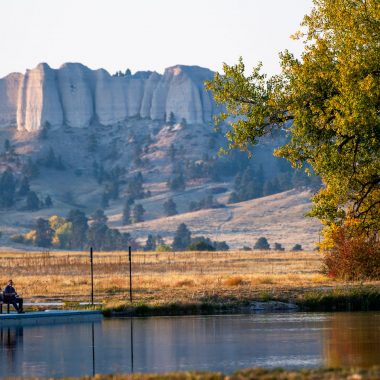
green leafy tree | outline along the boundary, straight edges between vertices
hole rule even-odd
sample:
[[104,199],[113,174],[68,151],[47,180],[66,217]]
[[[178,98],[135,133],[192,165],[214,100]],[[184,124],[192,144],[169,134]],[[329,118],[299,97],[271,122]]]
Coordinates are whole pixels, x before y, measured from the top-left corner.
[[243,60],[232,66],[224,65],[224,75],[216,74],[214,80],[207,83],[207,88],[213,91],[215,100],[225,105],[225,111],[219,115],[218,122],[224,122],[229,117],[230,129],[227,134],[230,149],[237,148],[248,151],[264,136],[276,130],[285,129],[289,137],[288,143],[276,150],[275,155],[289,159],[294,167],[310,166],[316,174],[322,178],[324,186],[313,198],[314,206],[310,215],[319,217],[326,225],[342,225],[346,219],[358,220],[357,228],[376,235],[380,228],[380,25],[379,4],[377,0],[354,1],[342,0],[314,0],[314,9],[303,19],[302,28],[294,37],[303,40],[305,48],[300,59],[287,51],[280,54],[282,74],[268,78],[261,70],[261,65],[256,66],[250,75],[246,76]]

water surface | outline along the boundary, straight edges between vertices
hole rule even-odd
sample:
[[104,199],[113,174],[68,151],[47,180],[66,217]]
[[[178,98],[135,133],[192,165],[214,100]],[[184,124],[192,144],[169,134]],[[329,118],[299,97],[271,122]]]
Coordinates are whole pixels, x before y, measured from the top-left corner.
[[223,316],[171,317],[106,319],[101,322],[61,324],[0,329],[0,376],[78,376],[98,373],[160,372],[186,370],[208,370],[229,373],[239,368],[256,367],[281,367],[289,369],[328,366],[368,366],[380,364],[380,313],[287,313]]

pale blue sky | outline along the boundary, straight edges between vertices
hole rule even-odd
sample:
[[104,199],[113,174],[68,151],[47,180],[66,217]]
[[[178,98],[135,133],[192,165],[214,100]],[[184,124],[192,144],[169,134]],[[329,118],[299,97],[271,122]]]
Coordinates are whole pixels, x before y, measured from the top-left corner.
[[287,48],[299,55],[303,44],[291,40],[289,36],[297,30],[304,14],[311,10],[312,0],[0,0],[0,78],[12,71],[24,72],[26,68],[33,68],[40,62],[46,62],[55,69],[65,62],[80,62],[94,69],[102,67],[113,73],[117,70],[155,70],[162,73],[164,68],[178,64],[197,65],[220,71],[223,62],[235,63],[241,54],[249,68],[261,60],[267,73],[278,72],[278,52]]

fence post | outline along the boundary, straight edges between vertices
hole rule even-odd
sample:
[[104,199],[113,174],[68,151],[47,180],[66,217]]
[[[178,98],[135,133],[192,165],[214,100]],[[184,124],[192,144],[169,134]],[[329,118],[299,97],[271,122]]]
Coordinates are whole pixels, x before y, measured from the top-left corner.
[[129,272],[130,288],[130,301],[132,304],[132,264],[132,257],[131,246],[129,246]]
[[94,288],[93,271],[93,249],[94,248],[90,247],[90,258],[91,276],[91,304],[94,305]]

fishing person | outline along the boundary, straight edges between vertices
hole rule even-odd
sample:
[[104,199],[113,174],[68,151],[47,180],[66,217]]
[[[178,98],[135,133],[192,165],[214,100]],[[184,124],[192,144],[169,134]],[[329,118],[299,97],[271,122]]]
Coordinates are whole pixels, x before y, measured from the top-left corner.
[[10,279],[3,292],[3,302],[12,304],[18,313],[23,313],[23,300],[17,293],[13,285],[13,283],[12,279]]

